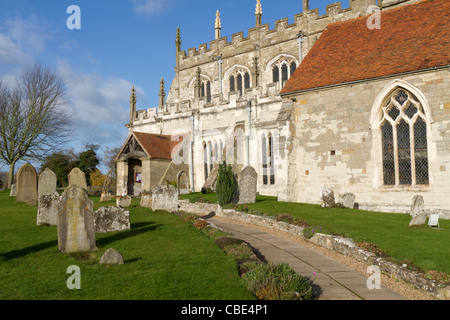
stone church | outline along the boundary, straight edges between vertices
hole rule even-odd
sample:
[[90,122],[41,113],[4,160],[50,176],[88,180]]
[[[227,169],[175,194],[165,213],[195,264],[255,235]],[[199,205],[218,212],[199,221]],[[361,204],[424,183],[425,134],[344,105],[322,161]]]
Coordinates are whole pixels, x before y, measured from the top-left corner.
[[175,75],[167,94],[164,79],[160,82],[159,107],[136,111],[136,93],[131,89],[129,136],[117,158],[118,172],[117,195],[139,195],[162,183],[173,183],[186,192],[200,191],[207,181],[213,180],[218,164],[224,161],[232,165],[236,173],[249,164],[258,172],[258,194],[277,196],[280,201],[320,203],[320,192],[325,186],[333,189],[336,197],[349,192],[354,193],[361,209],[407,212],[414,194],[424,195],[426,208],[445,214],[450,208],[445,185],[449,177],[450,144],[449,39],[449,0],[350,0],[350,7],[343,10],[340,2],[327,5],[325,15],[319,15],[318,9],[309,9],[309,0],[303,0],[303,12],[294,16],[294,21],[289,23],[287,18],[276,21],[274,29],[263,23],[263,2],[256,0],[255,27],[249,29],[245,38],[243,31],[233,34],[230,41],[221,35],[220,11],[216,15],[214,41],[186,51],[181,50],[181,30],[177,29],[175,45]]

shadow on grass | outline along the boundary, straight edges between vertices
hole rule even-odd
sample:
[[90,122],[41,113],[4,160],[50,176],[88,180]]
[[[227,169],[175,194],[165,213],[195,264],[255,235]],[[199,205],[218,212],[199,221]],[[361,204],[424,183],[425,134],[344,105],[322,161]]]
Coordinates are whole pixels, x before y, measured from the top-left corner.
[[[124,231],[116,233],[108,237],[103,238],[96,240],[97,246],[104,246],[113,242],[118,241],[141,234],[150,231],[154,230],[161,225],[156,225],[152,222],[143,222],[141,223],[135,223],[131,224],[131,230]],[[0,260],[7,261],[22,257],[23,257],[29,254],[38,252],[55,246],[57,251],[58,247],[58,240],[53,240],[47,242],[30,246],[25,248],[4,253],[0,253]]]
[[22,249],[10,251],[10,252],[0,254],[0,258],[2,258],[2,260],[6,261],[22,257],[32,253],[34,253],[47,249],[51,247],[58,246],[58,242],[57,240],[53,240],[47,242],[27,247]]
[[129,230],[116,233],[108,237],[101,238],[97,240],[96,241],[97,246],[105,246],[111,243],[125,239],[131,237],[144,233],[155,230],[157,228],[162,225],[156,225],[152,222],[142,222],[140,223],[135,223],[131,224],[131,229]]

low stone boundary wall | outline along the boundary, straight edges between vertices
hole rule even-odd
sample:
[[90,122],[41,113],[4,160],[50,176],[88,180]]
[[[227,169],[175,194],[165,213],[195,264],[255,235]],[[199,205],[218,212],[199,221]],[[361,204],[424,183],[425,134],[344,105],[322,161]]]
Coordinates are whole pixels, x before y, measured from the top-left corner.
[[378,266],[380,270],[394,278],[411,284],[417,288],[429,293],[442,300],[450,300],[450,287],[442,284],[434,280],[428,279],[419,273],[410,270],[379,257],[356,246],[352,239],[342,237],[316,233],[309,239],[304,238],[303,232],[304,228],[281,221],[277,221],[271,217],[254,215],[243,212],[239,212],[232,209],[222,209],[218,204],[200,203],[190,203],[189,200],[178,200],[179,211],[195,214],[201,216],[205,216],[213,212],[216,216],[264,227],[269,227],[295,236],[299,236],[318,245],[340,253],[347,256],[354,258],[359,261],[372,265]]

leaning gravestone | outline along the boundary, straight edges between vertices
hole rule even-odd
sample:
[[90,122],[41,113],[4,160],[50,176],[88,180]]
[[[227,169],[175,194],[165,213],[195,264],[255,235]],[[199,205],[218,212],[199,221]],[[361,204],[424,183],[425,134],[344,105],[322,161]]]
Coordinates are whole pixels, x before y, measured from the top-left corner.
[[84,252],[97,250],[95,239],[95,229],[94,220],[93,203],[88,197],[87,191],[81,187],[73,186],[69,186],[64,192],[58,207],[57,231],[58,233],[58,245],[60,252],[64,253],[73,252]]
[[423,196],[417,195],[413,197],[411,205],[410,215],[413,217],[423,212],[424,204]]
[[161,210],[171,212],[176,212],[178,209],[178,193],[176,188],[172,185],[162,185],[153,189],[152,194],[152,211]]
[[346,208],[350,208],[353,209],[354,207],[356,197],[355,196],[353,193],[345,193],[342,197],[342,206]]
[[86,190],[88,189],[87,186],[86,178],[85,173],[78,168],[77,168],[72,169],[72,170],[68,176],[68,180],[69,186],[75,186],[80,187]]
[[257,184],[257,173],[255,169],[251,166],[247,166],[239,173],[237,177],[238,191],[238,204],[243,204],[254,203],[256,202]]
[[38,202],[37,225],[47,224],[52,225],[57,225],[58,205],[61,198],[59,194],[56,190],[57,183],[57,179],[56,175],[53,171],[48,168],[43,172],[39,175],[38,193],[39,195]]
[[130,220],[129,211],[117,206],[110,206],[108,207],[101,207],[96,211],[94,212],[95,232],[98,233],[103,233],[114,232],[119,231],[130,230]]
[[321,193],[322,207],[331,207],[335,206],[335,202],[334,193],[330,188],[326,187],[322,189]]
[[409,225],[411,228],[411,226],[420,225],[424,225],[426,221],[428,214],[424,211],[422,211],[422,212],[412,217],[412,218]]
[[37,204],[38,198],[38,192],[37,188],[38,186],[37,175],[36,171],[32,165],[26,162],[18,171],[17,176],[17,191],[16,202],[24,202],[28,205],[33,206]]

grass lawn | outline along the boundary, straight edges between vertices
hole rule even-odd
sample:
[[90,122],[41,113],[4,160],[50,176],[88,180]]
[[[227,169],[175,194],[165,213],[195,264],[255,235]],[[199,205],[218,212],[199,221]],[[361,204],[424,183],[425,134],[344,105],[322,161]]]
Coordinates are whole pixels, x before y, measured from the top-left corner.
[[[63,254],[58,251],[57,232],[56,226],[36,226],[37,207],[28,207],[24,204],[17,204],[7,191],[1,191],[0,196],[0,299],[51,299],[68,300],[75,299],[174,300],[253,300],[254,296],[244,286],[238,274],[237,264],[233,258],[227,255],[199,230],[173,214],[165,212],[153,212],[149,209],[140,207],[136,198],[130,208],[131,230],[127,231],[96,235],[96,243],[99,250],[88,254]],[[124,256],[125,264],[117,266],[105,266],[99,264],[100,257],[108,248],[115,248]],[[72,273],[67,273],[67,267],[75,265],[81,268],[81,290],[68,290],[66,283]],[[98,197],[93,197],[95,211],[100,206]],[[100,204],[104,206],[115,206],[114,201]]]
[[[353,209],[339,208],[323,208],[319,205],[295,203],[277,202],[276,197],[258,196],[256,203],[247,205],[249,210],[259,211],[270,216],[274,216],[283,213],[289,214],[295,218],[305,220],[312,226],[321,227],[323,233],[339,235],[352,238],[357,242],[363,242],[373,243],[393,260],[398,263],[410,262],[414,266],[424,271],[433,270],[449,274],[450,270],[450,221],[440,219],[440,229],[430,228],[426,226],[414,227],[408,227],[411,217],[406,214],[372,212]],[[179,197],[196,201],[201,201],[217,203],[216,194],[207,194],[196,193]]]

